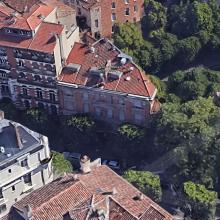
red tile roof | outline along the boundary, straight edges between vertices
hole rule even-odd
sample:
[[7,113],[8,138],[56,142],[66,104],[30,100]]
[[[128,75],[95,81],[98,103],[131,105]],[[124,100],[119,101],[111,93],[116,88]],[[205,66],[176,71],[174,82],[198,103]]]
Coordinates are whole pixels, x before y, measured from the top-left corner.
[[102,39],[98,41],[91,45],[94,49],[96,53],[89,53],[90,47],[76,42],[67,60],[67,65],[72,63],[81,65],[79,72],[71,72],[68,68],[64,68],[59,78],[60,83],[61,82],[86,86],[91,87],[101,82],[101,78],[92,76],[88,73],[91,67],[95,67],[100,68],[104,70],[108,61],[111,61],[111,68],[115,70],[120,71],[123,73],[119,79],[111,80],[107,77],[104,83],[104,89],[109,90],[113,90],[119,92],[148,97],[152,97],[154,94],[156,89],[149,79],[133,62],[127,61],[125,65],[120,65],[120,58],[118,58],[118,55],[123,53],[108,41]]
[[40,0],[3,0],[4,3],[13,9],[19,12],[20,12],[20,13],[25,11],[25,9],[29,11],[33,6],[41,2]]
[[[8,215],[2,218],[1,220],[13,220],[17,209],[21,213],[25,206],[29,205],[31,207],[33,214],[32,220],[53,220],[72,219],[83,220],[87,217],[94,220],[99,219],[97,215],[97,210],[103,210],[109,213],[109,220],[175,220],[172,216],[146,196],[144,194],[142,200],[134,200],[134,197],[140,194],[138,190],[106,166],[96,166],[98,167],[93,167],[91,172],[87,174],[76,174],[78,175],[69,174],[65,177],[58,179],[51,183],[33,192],[15,204]],[[115,194],[111,194],[113,187],[115,187],[117,191]]]
[[48,53],[52,53],[56,44],[56,37],[52,34],[55,34],[60,35],[63,30],[63,26],[59,24],[50,23],[42,22],[37,32],[34,36],[33,38],[26,38],[14,36],[6,35],[4,32],[4,30],[0,30],[0,46],[14,47],[17,48],[29,49],[43,52]]

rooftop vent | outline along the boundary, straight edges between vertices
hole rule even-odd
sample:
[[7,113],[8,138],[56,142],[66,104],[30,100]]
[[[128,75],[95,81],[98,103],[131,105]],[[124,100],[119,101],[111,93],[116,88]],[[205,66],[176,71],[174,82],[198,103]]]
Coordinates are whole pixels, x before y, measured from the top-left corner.
[[0,110],[0,121],[4,119],[4,111]]
[[125,59],[127,58],[121,58],[121,62],[120,60],[121,64],[121,65],[125,65],[127,60]]
[[131,71],[135,70],[134,69],[134,67],[132,66],[128,69]]
[[91,67],[89,71],[90,74],[94,76],[101,76],[102,72],[96,67]]
[[108,74],[109,78],[114,79],[120,79],[123,73],[120,71],[110,71]]
[[128,75],[125,79],[125,81],[130,81],[131,79],[130,75],[129,77]]
[[79,71],[81,67],[81,65],[73,63],[71,63],[69,64],[65,67],[75,72],[79,72]]
[[91,53],[95,53],[95,48],[93,47],[91,47],[90,50]]
[[144,197],[143,193],[139,193],[137,196],[133,197],[133,200],[138,201],[140,201],[144,199]]

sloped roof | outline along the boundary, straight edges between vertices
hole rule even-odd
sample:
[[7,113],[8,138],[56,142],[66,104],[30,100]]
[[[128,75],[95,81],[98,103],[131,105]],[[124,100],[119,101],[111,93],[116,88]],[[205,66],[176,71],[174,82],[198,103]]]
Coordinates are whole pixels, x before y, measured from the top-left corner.
[[[124,74],[118,79],[111,80],[107,78],[104,83],[103,89],[107,90],[111,90],[124,93],[148,97],[152,97],[155,93],[156,89],[152,82],[150,80],[133,62],[128,60],[125,65],[120,65],[120,60],[119,56],[122,52],[113,45],[107,40],[102,39],[89,46],[80,43],[76,43],[71,51],[67,60],[67,64],[73,63],[81,65],[80,71],[76,72],[72,71],[66,68],[64,68],[58,80],[61,82],[91,87],[93,87],[102,82],[100,78],[89,75],[89,70],[93,67],[100,69],[105,69],[107,62],[111,61],[111,68],[120,72]],[[90,52],[91,47],[93,47],[94,53]]]
[[[102,166],[93,167],[91,172],[87,174],[78,173],[80,174],[69,174],[52,182],[28,195],[15,204],[8,215],[0,219],[3,220],[15,220],[15,216],[23,210],[25,206],[29,205],[31,208],[33,213],[32,220],[72,220],[70,219],[84,220],[88,217],[94,220],[99,219],[96,210],[105,210],[109,215],[109,220],[175,220],[172,216],[146,196],[139,200],[135,200],[134,197],[141,193],[138,190],[109,168],[106,166],[100,165]],[[114,186],[117,191],[115,194],[111,193]]]

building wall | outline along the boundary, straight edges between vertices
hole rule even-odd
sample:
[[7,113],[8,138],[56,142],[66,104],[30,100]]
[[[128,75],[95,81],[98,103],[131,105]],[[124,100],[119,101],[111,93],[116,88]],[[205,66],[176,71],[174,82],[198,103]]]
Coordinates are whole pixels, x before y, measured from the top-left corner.
[[[50,158],[48,156],[49,147],[46,142],[45,144],[42,149],[37,150],[37,151],[32,153],[30,152],[17,158],[13,164],[0,171],[0,177],[1,179],[0,188],[2,192],[3,198],[0,198],[0,206],[6,204],[7,209],[4,213],[0,213],[0,217],[6,214],[14,203],[25,196],[32,191],[52,181],[53,179],[52,166],[51,162],[43,164],[39,161]],[[24,180],[25,175],[30,175],[31,181],[30,183],[25,183]],[[21,163],[25,160],[27,158],[27,166],[22,167]]]
[[[91,30],[93,37],[95,37],[95,33],[99,33],[102,34],[102,26],[103,26],[101,18],[101,12],[102,14],[101,9],[102,11],[101,7],[95,7],[90,10],[91,16]],[[98,21],[98,25],[97,26],[96,21]]]
[[134,97],[124,94],[116,93],[112,93],[104,90],[86,89],[81,89],[66,85],[61,83],[58,85],[60,97],[60,101],[62,98],[62,104],[60,105],[60,109],[61,113],[65,114],[88,113],[97,118],[102,119],[108,121],[112,123],[119,124],[124,122],[128,122],[146,126],[149,126],[150,120],[150,103],[145,99],[141,97]]

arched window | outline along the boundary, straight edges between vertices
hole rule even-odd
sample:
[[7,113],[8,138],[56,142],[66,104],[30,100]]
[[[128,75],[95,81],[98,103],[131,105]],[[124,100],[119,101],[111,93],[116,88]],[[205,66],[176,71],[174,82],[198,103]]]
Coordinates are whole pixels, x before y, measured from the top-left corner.
[[51,113],[55,115],[57,115],[57,107],[55,105],[51,105]]
[[24,105],[26,108],[30,108],[30,102],[28,100],[24,100]]

